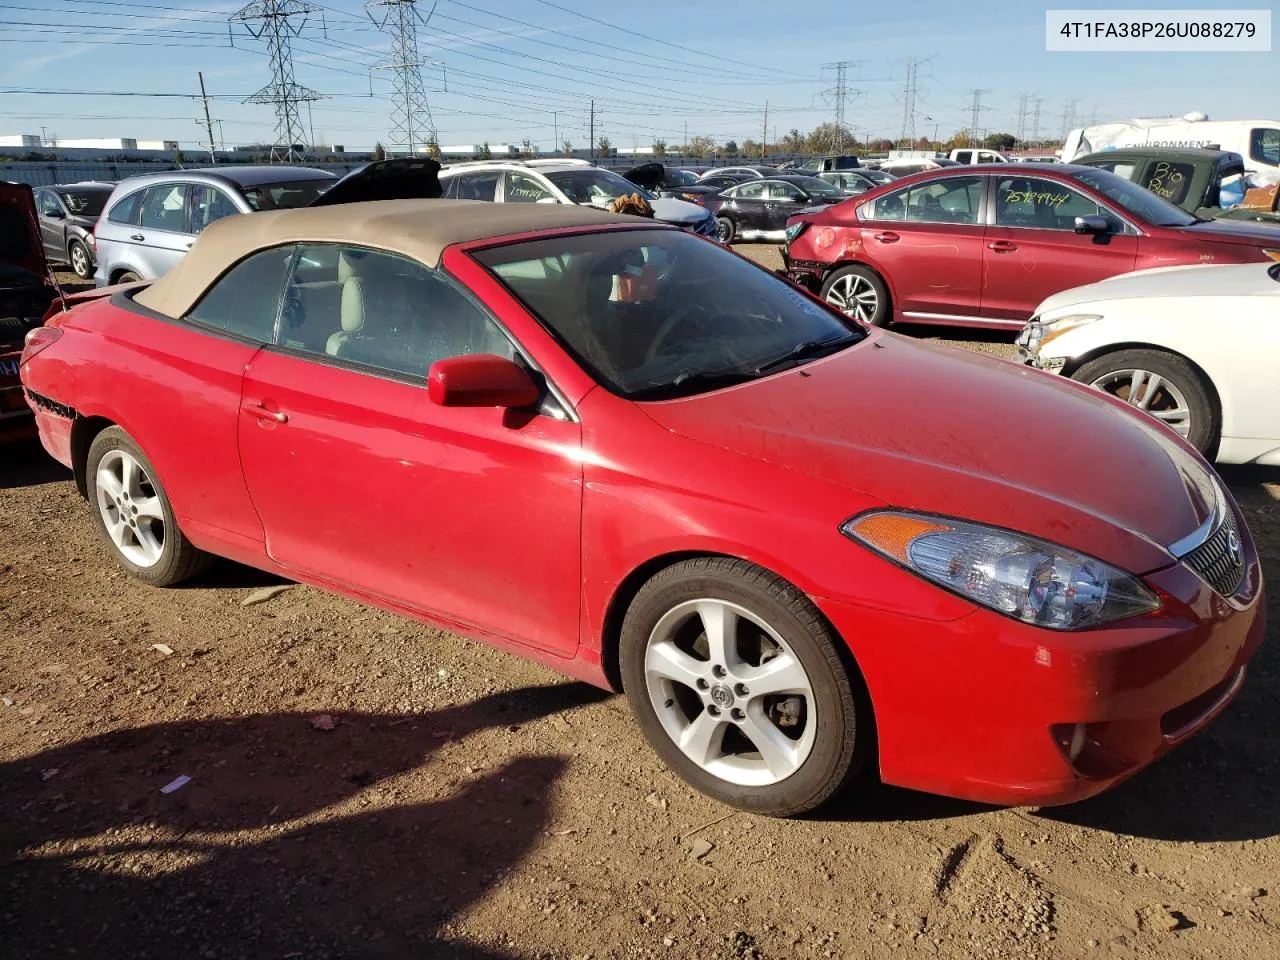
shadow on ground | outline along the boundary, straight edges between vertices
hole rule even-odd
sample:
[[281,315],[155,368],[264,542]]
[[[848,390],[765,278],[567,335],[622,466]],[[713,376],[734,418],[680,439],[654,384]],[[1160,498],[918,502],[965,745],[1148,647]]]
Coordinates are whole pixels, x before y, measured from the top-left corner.
[[[504,950],[455,942],[443,928],[523,858],[548,827],[549,799],[565,762],[556,756],[525,756],[452,782],[408,779],[442,744],[488,728],[518,729],[525,722],[607,696],[580,683],[522,689],[425,714],[334,713],[335,730],[315,730],[309,715],[285,714],[171,723],[104,734],[0,767],[0,854],[6,863],[0,934],[7,955],[135,958],[506,957]],[[181,773],[193,777],[186,787],[165,796],[159,789]],[[379,804],[364,811],[350,802],[360,794],[378,795]],[[437,794],[427,802],[408,802],[403,793],[421,794]],[[325,808],[347,802],[341,814]]]
[[47,454],[37,439],[33,437],[0,444],[0,489],[13,489],[71,480],[71,472]]

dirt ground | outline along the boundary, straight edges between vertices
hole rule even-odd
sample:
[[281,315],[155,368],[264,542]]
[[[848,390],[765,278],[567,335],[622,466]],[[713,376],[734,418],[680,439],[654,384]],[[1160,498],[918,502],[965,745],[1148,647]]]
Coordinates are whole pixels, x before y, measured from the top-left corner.
[[[300,958],[895,958],[1268,958],[1280,956],[1280,808],[1278,602],[1272,597],[1269,635],[1238,701],[1209,729],[1131,782],[1086,804],[1047,810],[989,809],[879,786],[842,798],[813,818],[787,822],[737,814],[690,791],[659,763],[643,741],[623,701],[488,648],[227,562],[183,589],[155,590],[121,575],[98,540],[69,476],[32,444],[0,451],[0,955],[16,958]],[[1280,582],[1280,471],[1223,470],[1260,544],[1271,583]],[[951,341],[962,348],[1008,351],[1008,337]],[[256,590],[285,586],[268,601],[245,606]]]

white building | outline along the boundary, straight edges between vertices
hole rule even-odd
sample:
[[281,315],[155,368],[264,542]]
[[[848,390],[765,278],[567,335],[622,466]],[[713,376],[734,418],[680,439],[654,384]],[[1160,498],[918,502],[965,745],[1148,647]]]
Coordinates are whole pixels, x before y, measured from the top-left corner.
[[40,149],[43,145],[41,137],[37,135],[17,134],[19,135],[0,135],[0,147],[19,147],[31,149]]
[[[135,141],[136,149],[145,150],[174,151],[180,149],[178,141],[168,140],[140,140]],[[60,141],[60,144],[69,146],[71,144]]]
[[131,138],[103,138],[61,139],[51,141],[50,146],[58,148],[73,148],[123,150],[138,150],[138,140]]

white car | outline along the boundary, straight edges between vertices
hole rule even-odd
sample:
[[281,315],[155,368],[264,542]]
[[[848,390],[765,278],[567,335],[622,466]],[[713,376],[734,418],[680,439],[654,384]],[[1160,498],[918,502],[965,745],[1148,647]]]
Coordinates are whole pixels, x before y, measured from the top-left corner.
[[444,198],[481,200],[495,202],[558,203],[588,205],[606,208],[617,197],[639,193],[651,204],[656,219],[713,239],[718,239],[718,225],[715,216],[699,205],[676,199],[656,197],[612,171],[594,167],[585,161],[569,159],[470,161],[449,165],[440,171],[439,176]]
[[1220,463],[1280,464],[1280,265],[1244,264],[1157,268],[1125,274],[1053,295],[1044,301],[1017,339],[1023,362],[1040,369],[1069,376],[1146,411]]

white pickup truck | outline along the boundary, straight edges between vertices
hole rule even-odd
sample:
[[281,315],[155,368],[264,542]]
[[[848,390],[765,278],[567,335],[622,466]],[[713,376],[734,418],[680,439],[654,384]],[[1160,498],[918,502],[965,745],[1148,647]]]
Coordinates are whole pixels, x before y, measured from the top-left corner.
[[960,149],[954,149],[950,152],[949,159],[961,164],[1003,163],[1010,162],[1009,158],[994,150],[979,148],[964,148]]

